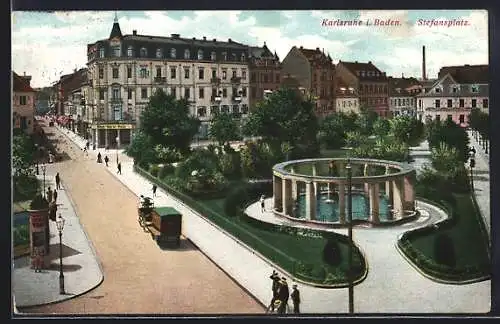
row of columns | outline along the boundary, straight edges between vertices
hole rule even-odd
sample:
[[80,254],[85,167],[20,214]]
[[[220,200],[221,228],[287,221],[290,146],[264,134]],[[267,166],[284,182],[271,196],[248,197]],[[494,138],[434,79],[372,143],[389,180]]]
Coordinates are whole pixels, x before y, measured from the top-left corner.
[[[385,181],[385,185],[384,192],[389,201],[389,207],[391,214],[403,219],[405,210],[414,210],[414,202],[415,196],[413,186],[413,178],[409,175]],[[281,207],[282,213],[286,215],[291,215],[293,211],[294,205],[298,197],[298,181],[293,179],[284,179],[276,175],[273,176],[274,194],[274,204],[275,208]],[[380,183],[365,183],[364,188],[365,192],[369,198],[369,212],[370,222],[375,223],[380,223]],[[317,207],[318,185],[325,181],[306,181],[305,186],[306,220],[315,220]],[[346,183],[340,182],[336,185],[339,193],[339,223],[345,223],[345,206]],[[329,192],[335,192],[334,183],[328,182],[328,188]],[[369,175],[367,167],[365,165],[365,175]],[[389,174],[390,168],[386,166],[386,174]],[[313,176],[317,173],[313,165]],[[292,168],[291,174],[294,173]]]

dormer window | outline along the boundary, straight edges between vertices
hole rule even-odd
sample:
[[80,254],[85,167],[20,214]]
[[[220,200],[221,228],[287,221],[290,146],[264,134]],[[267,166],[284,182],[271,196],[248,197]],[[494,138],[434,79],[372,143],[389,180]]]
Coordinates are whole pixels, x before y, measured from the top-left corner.
[[216,60],[216,52],[214,51],[212,52],[211,53],[211,60]]
[[190,59],[190,53],[189,49],[186,49],[184,52],[184,59]]
[[241,61],[244,62],[246,58],[244,53],[242,53],[241,56]]
[[99,51],[99,56],[100,58],[104,58],[105,53],[104,48],[100,48]]
[[163,49],[159,48],[156,50],[156,58],[162,58],[163,56],[162,50]]
[[171,48],[170,55],[171,58],[176,58],[176,50],[175,48]]
[[459,91],[459,87],[455,85],[453,85],[452,88],[452,93],[458,93]]
[[235,53],[232,53],[232,60],[235,61],[237,60],[236,55]]
[[203,51],[202,50],[198,50],[197,56],[198,58],[198,60],[202,60],[203,58]]
[[129,46],[127,50],[127,56],[129,57],[133,57],[133,47],[131,46]]
[[225,52],[223,52],[222,55],[224,61],[228,60],[227,59],[227,53]]
[[479,91],[479,86],[477,85],[471,85],[471,92],[474,93],[478,93]]
[[361,72],[361,77],[364,77],[365,75],[365,71],[361,71],[360,74]]
[[147,49],[143,47],[143,48],[140,49],[140,56],[142,57],[146,57],[147,55]]

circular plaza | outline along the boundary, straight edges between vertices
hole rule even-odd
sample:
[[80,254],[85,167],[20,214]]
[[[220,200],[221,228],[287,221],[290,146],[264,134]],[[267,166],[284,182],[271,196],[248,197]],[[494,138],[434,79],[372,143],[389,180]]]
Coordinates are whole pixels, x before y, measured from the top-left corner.
[[[382,225],[395,224],[413,219],[417,214],[415,206],[415,193],[414,186],[416,179],[416,171],[408,164],[384,160],[353,158],[321,158],[288,161],[277,164],[273,167],[273,212],[277,215],[291,220],[314,224],[347,225],[349,191],[348,187],[351,183],[352,215],[353,223],[375,225]],[[346,166],[351,166],[351,175],[349,178]]]

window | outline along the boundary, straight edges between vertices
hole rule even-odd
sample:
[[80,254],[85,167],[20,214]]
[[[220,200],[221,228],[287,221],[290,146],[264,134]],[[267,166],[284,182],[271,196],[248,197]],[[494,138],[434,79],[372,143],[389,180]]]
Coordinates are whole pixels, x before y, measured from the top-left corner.
[[237,97],[238,96],[238,92],[237,88],[232,87],[234,88],[232,88],[232,93],[233,97]]
[[243,104],[241,107],[241,113],[243,114],[247,114],[248,112],[248,106],[247,104]]
[[156,58],[162,58],[163,56],[163,52],[161,48],[158,48],[156,51]]
[[117,67],[113,67],[115,68],[112,68],[112,75],[114,79],[118,79],[119,77],[119,69]]
[[176,69],[175,67],[171,67],[170,70],[171,75],[171,79],[176,79]]
[[477,100],[476,99],[472,99],[472,108],[476,108],[477,104]]
[[210,110],[210,114],[212,115],[216,115],[218,113],[219,109],[219,107],[215,105],[211,106]]
[[242,90],[242,97],[247,97],[247,87],[243,87]]
[[398,102],[397,105],[398,107],[401,106],[401,100],[402,99],[398,98]]
[[133,47],[131,46],[129,46],[127,50],[127,56],[129,57],[133,57],[134,53],[133,51]]
[[459,107],[462,108],[464,107],[464,99],[459,99]]
[[346,104],[346,102],[344,101],[342,101],[342,107],[345,108]]
[[452,114],[448,114],[447,117],[448,120],[452,120]]
[[104,48],[100,48],[99,51],[99,56],[100,58],[104,58],[105,54]]
[[435,101],[435,108],[440,108],[440,100],[438,99],[436,100]]
[[479,92],[479,86],[477,85],[472,85],[471,87],[471,91],[472,93],[476,93]]
[[112,91],[112,100],[116,100],[120,99],[120,89],[118,88],[113,88]]
[[121,51],[120,46],[114,46],[111,48],[112,54],[115,57],[120,57],[121,55]]
[[224,70],[222,72],[222,79],[226,80],[227,78],[227,72],[228,71]]
[[176,58],[176,50],[175,48],[171,48],[170,53],[170,57],[172,58]]
[[217,73],[216,69],[212,69],[212,78],[216,78],[217,77]]
[[221,110],[222,113],[228,113],[229,111],[229,105],[222,105]]
[[441,116],[440,115],[436,115],[435,118],[438,122],[439,121],[441,120]]
[[147,88],[141,88],[141,98],[143,99],[147,99]]
[[247,74],[246,70],[242,70],[242,79],[245,80],[246,80],[247,76]]
[[452,93],[457,93],[458,91],[458,87],[456,86],[452,86]]
[[452,101],[453,100],[449,99],[447,101],[447,107],[450,108],[452,107]]
[[22,105],[26,105],[27,103],[27,96],[20,96],[19,99],[19,104]]
[[459,117],[459,122],[460,124],[464,124],[465,122],[465,116],[464,114],[460,114]]
[[222,93],[223,97],[226,98],[227,96],[227,89],[225,88],[223,88]]
[[255,87],[251,87],[251,98],[256,98],[256,89]]
[[199,79],[202,80],[204,79],[204,68],[199,68]]
[[217,52],[213,51],[211,53],[211,60],[216,60],[216,53]]
[[157,66],[156,69],[156,77],[160,78],[162,75],[162,71],[161,66]]
[[132,78],[132,69],[131,67],[127,67],[127,78],[130,78],[128,79]]
[[128,89],[127,94],[127,99],[131,100],[132,98],[133,100],[133,91],[132,89]]
[[203,60],[203,52],[202,50],[198,50],[197,56],[198,58],[198,60]]
[[104,69],[101,67],[98,69],[99,79],[103,79],[104,77]]
[[483,99],[483,108],[488,108],[488,99]]
[[144,47],[140,49],[140,55],[141,57],[145,57],[147,56],[147,52],[146,47],[145,49]]
[[222,55],[224,61],[228,60],[227,59],[227,53],[225,52],[223,52]]
[[204,106],[199,106],[197,110],[198,111],[197,113],[199,117],[205,117],[206,115],[206,107]]
[[199,88],[199,98],[202,99],[204,98],[204,88]]
[[171,96],[176,97],[176,88],[174,87],[172,87],[170,91]]
[[438,87],[435,88],[435,93],[440,93],[441,91],[442,90]]
[[184,71],[185,79],[189,79],[190,75],[190,69],[188,68],[184,68]]
[[184,97],[185,99],[189,99],[190,97],[190,88],[184,88]]
[[213,98],[217,97],[217,89],[216,88],[212,88],[212,97],[215,97]]
[[238,114],[239,112],[239,106],[237,105],[233,105],[232,108],[232,113],[234,114]]
[[189,49],[186,49],[184,52],[184,59],[190,59],[190,53]]
[[241,56],[241,61],[244,62],[246,58],[244,53],[242,53]]
[[237,73],[236,69],[233,69],[232,72],[232,78],[236,78],[237,77]]
[[149,72],[147,68],[148,67],[143,66],[141,67],[140,68],[140,78],[147,78],[149,76]]
[[105,93],[103,89],[102,89],[100,90],[99,91],[99,100],[104,100],[105,97]]

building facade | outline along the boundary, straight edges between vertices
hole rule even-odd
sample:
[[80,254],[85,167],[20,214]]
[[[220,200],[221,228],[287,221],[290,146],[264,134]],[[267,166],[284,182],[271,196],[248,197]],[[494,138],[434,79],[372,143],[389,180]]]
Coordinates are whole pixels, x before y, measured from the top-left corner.
[[30,86],[31,76],[27,76],[25,75],[21,76],[12,71],[12,87],[13,85],[12,100],[13,129],[19,129],[29,135],[33,134],[34,128],[35,102],[35,90]]
[[337,78],[336,83],[336,92],[335,96],[336,108],[336,112],[348,113],[353,112],[357,114],[360,114],[359,98],[353,85],[349,85],[344,83],[340,78]]
[[293,46],[282,62],[282,72],[295,78],[299,83],[301,88],[305,88],[305,95],[313,98],[316,105],[315,112],[318,117],[324,117],[335,112],[335,67],[330,56],[326,54],[318,48],[314,50]]
[[271,93],[279,88],[281,83],[281,74],[282,66],[276,53],[273,54],[267,47],[266,43],[264,43],[263,47],[259,47],[249,46],[249,58],[248,63],[250,74],[250,88],[249,105],[251,109],[255,106],[255,104],[264,99],[266,94]]
[[403,115],[416,117],[416,97],[421,91],[421,86],[418,80],[414,78],[405,78],[403,75],[401,78],[397,78],[389,77],[389,108],[391,116],[395,116],[394,117]]
[[339,61],[336,67],[336,76],[342,80],[346,84],[353,85],[359,96],[359,103],[362,108],[374,111],[381,117],[390,117],[388,98],[388,79],[385,72],[380,71],[370,60],[368,63],[350,62]]
[[[249,113],[248,88],[249,82],[248,59],[248,46],[229,40],[225,41],[191,38],[183,38],[178,34],[173,34],[169,37],[163,37],[140,35],[134,30],[131,36],[122,34],[116,17],[109,38],[88,45],[88,60],[90,93],[85,99],[86,104],[95,108],[95,121],[92,125],[93,138],[98,147],[130,143],[132,131],[139,125],[141,112],[146,108],[150,96],[159,88],[178,99],[185,98],[190,102],[190,113],[200,119],[201,123],[198,137],[207,138],[210,120],[217,112],[231,112],[237,118],[245,117]],[[116,137],[120,139],[117,144]]]
[[488,65],[466,65],[455,67],[442,67],[438,75],[438,79],[429,90],[424,93],[419,94],[417,98],[417,113],[420,120],[440,120],[451,119],[462,127],[468,126],[468,116],[472,108],[479,108],[484,111],[489,109]]

